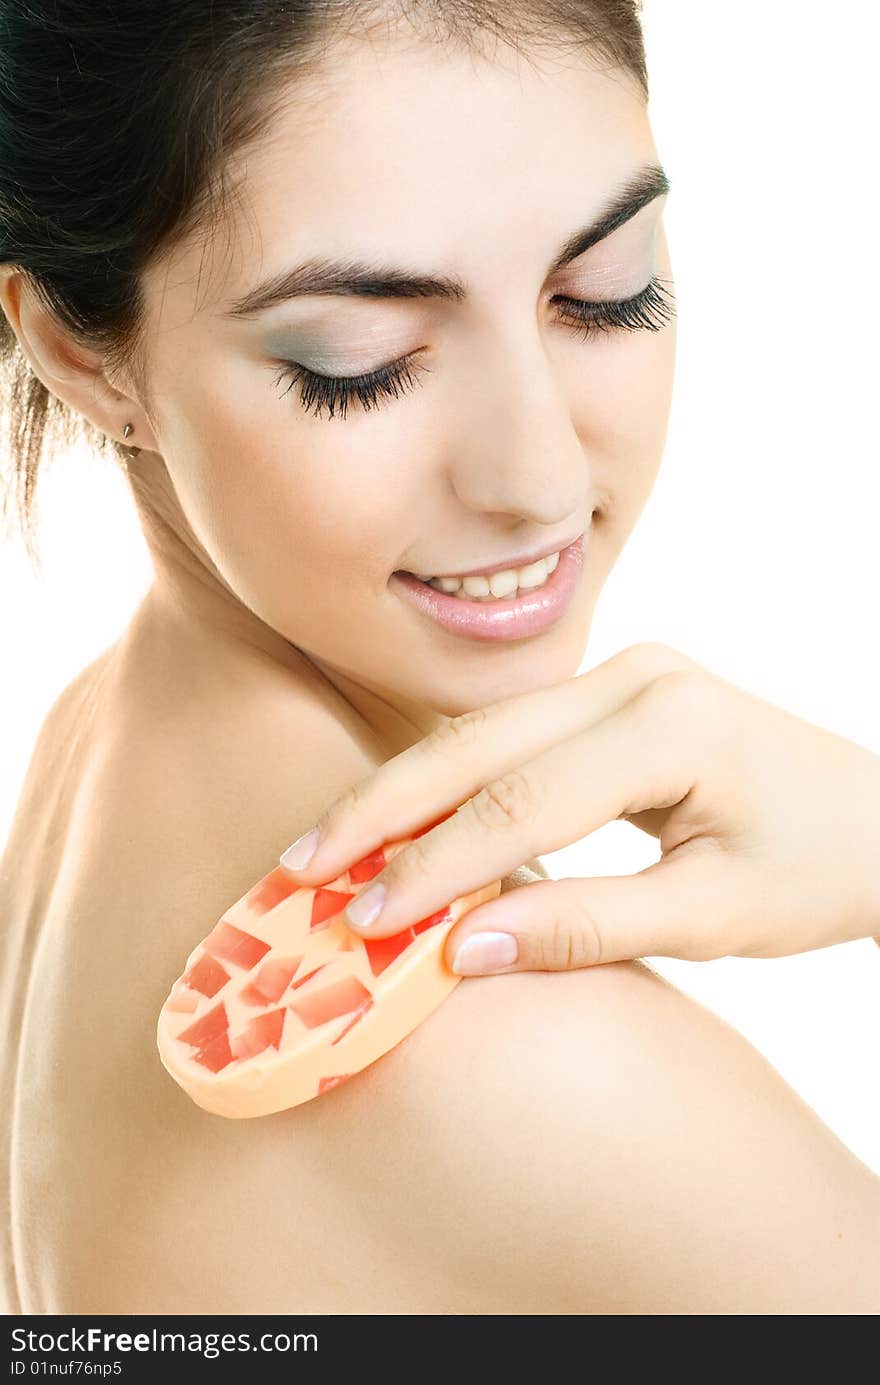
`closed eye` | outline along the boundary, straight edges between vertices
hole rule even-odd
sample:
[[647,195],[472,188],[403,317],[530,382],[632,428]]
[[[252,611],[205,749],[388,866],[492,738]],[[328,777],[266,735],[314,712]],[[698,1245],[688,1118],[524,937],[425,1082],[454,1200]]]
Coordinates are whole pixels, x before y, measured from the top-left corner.
[[568,320],[573,319],[581,329],[580,336],[591,336],[598,332],[621,329],[626,330],[659,330],[675,315],[674,296],[667,280],[654,275],[644,289],[628,299],[593,302],[556,295],[553,301],[564,305],[565,309],[561,316]]
[[[285,396],[296,382],[300,383],[299,404],[304,413],[313,409],[317,417],[325,406],[331,419],[338,408],[340,417],[345,418],[348,406],[354,398],[367,411],[380,406],[382,398],[394,398],[415,387],[419,375],[431,369],[418,359],[419,351],[398,360],[356,376],[329,376],[316,373],[295,362],[284,362],[276,373],[275,384],[290,380]],[[621,300],[590,301],[555,295],[552,301],[560,306],[559,317],[564,323],[573,325],[582,340],[613,331],[659,330],[675,316],[675,300],[669,281],[655,275],[644,288],[630,298]]]

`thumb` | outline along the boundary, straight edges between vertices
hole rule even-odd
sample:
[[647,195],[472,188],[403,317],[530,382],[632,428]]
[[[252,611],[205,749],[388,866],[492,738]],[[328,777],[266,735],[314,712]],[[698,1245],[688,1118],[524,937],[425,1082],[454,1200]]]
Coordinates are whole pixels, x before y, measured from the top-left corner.
[[725,881],[716,850],[704,845],[698,850],[664,858],[636,874],[528,883],[466,913],[448,935],[444,954],[451,969],[462,976],[526,970],[566,970],[653,955],[665,955],[704,961],[727,954],[721,939],[727,932],[720,912],[737,897],[736,887]]

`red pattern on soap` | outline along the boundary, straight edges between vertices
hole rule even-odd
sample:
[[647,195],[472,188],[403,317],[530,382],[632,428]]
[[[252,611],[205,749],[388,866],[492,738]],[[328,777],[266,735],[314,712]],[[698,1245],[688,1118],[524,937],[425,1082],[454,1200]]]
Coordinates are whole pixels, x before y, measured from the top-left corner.
[[290,1007],[308,1027],[313,1028],[346,1014],[362,1005],[364,1001],[371,998],[371,994],[356,977],[348,976],[334,983],[311,991],[292,1003]]
[[279,1007],[253,1019],[244,1030],[230,1041],[231,1056],[240,1059],[253,1057],[271,1047],[279,1050],[286,1012],[285,1007]]
[[349,1022],[331,1042],[331,1047],[339,1043],[373,1006],[374,1002],[373,997],[369,996],[358,1008]]
[[249,891],[246,897],[247,906],[257,915],[261,915],[269,911],[298,890],[300,887],[283,868],[279,866],[264,877]]
[[414,940],[417,935],[449,919],[451,915],[448,906],[427,917],[411,927],[400,932],[381,939],[363,938],[364,944],[373,974],[378,977]]
[[213,1072],[219,1072],[233,1060],[233,1055],[230,1049],[228,1034],[225,1030],[200,1049],[193,1055],[195,1059]]
[[[300,1044],[327,1055],[328,1072],[318,1080],[316,1096],[346,1080],[354,1073],[332,1073],[348,1034],[368,1020],[385,986],[384,973],[416,943],[420,935],[454,917],[451,904],[389,937],[373,940],[356,935],[339,918],[349,901],[384,869],[406,838],[369,851],[329,885],[306,887],[298,885],[282,867],[271,870],[223,916],[192,955],[184,973],[174,984],[163,1009],[176,1015],[170,1030],[184,1060],[197,1063],[206,1073],[221,1074],[231,1065],[267,1061],[270,1051],[281,1055]],[[416,831],[409,840],[421,836],[453,815],[450,811]],[[321,937],[333,923],[333,937]],[[333,1026],[326,1035],[319,1034],[323,1026]],[[259,1077],[251,1090],[258,1097]]]
[[330,963],[323,963],[318,967],[313,969],[294,981],[291,987],[294,990],[300,987],[325,968]]
[[178,1038],[183,1042],[197,1047],[210,1040],[218,1034],[228,1028],[228,1019],[224,1004],[220,1002],[190,1026],[179,1034]]
[[328,926],[331,920],[345,908],[351,899],[355,897],[354,893],[344,893],[320,887],[315,890],[312,907],[310,927],[312,931]]
[[233,1058],[229,1045],[228,1034],[228,1019],[224,1004],[220,1002],[180,1034],[179,1039],[193,1047],[195,1051],[192,1056],[212,1071],[217,1072],[227,1065]]
[[368,882],[384,869],[387,864],[384,849],[380,847],[367,855],[350,867],[349,872],[349,878],[353,884],[363,884]]
[[334,1076],[322,1077],[318,1082],[316,1095],[321,1095],[327,1090],[347,1080],[353,1074],[342,1074]]
[[216,959],[205,952],[193,965],[182,978],[183,982],[191,988],[210,998],[218,992],[229,978],[229,974]]
[[278,1001],[291,982],[303,958],[273,958],[269,957],[262,965],[253,980],[240,993],[241,998],[247,1005],[263,1005]]

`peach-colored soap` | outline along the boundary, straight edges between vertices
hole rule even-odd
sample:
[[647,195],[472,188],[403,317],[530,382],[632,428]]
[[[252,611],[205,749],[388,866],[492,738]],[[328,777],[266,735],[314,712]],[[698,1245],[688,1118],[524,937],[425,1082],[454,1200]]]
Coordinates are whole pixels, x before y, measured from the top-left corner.
[[355,936],[339,913],[395,855],[446,817],[403,839],[385,843],[327,885],[301,888],[280,866],[258,881],[224,916],[190,954],[159,1015],[157,1037],[160,1058],[170,1074],[201,1108],[233,1118],[260,1116],[302,1104],[351,1077],[395,1046],[438,1006],[460,980],[447,966],[442,955],[447,933],[464,913],[500,893],[501,880],[452,901],[448,906],[389,938],[370,940]]

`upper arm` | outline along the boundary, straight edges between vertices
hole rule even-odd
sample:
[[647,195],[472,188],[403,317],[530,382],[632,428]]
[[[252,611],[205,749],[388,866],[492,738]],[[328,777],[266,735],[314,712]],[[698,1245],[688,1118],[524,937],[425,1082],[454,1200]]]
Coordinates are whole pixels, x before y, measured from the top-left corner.
[[450,1311],[488,1313],[843,1313],[880,1310],[880,1184],[737,1032],[637,962],[568,973],[534,973],[465,980],[431,1018],[357,1082],[336,1089],[323,1115],[338,1126],[346,1163],[375,1219],[372,1235],[397,1239],[417,1278],[433,1278]]

